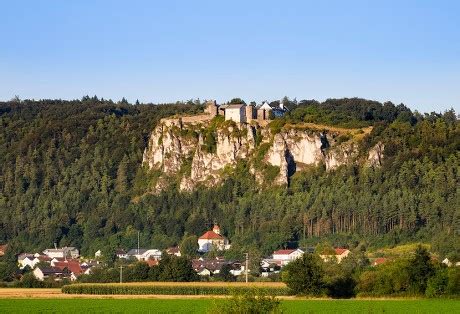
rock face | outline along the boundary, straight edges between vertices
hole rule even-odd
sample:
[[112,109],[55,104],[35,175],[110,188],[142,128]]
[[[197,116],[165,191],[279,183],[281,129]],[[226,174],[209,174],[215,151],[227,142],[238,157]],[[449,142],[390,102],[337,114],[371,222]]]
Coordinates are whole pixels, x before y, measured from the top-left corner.
[[[334,134],[325,134],[307,129],[300,129],[290,128],[273,135],[268,127],[261,127],[255,124],[236,124],[224,123],[211,131],[214,135],[211,141],[204,138],[209,135],[210,121],[204,121],[200,123],[185,123],[177,119],[163,119],[151,134],[147,147],[144,152],[143,161],[150,169],[154,169],[162,173],[156,187],[158,191],[173,178],[178,178],[181,190],[193,190],[197,185],[214,186],[220,183],[230,169],[235,166],[238,161],[242,160],[248,163],[250,171],[249,175],[254,175],[259,184],[288,185],[290,176],[308,165],[317,165],[324,163],[325,167],[329,170],[354,160],[357,154],[356,149],[352,144],[346,143],[338,145],[331,144]],[[271,177],[272,182],[268,182],[263,170],[271,166],[271,171],[280,171],[275,177]],[[209,149],[209,142],[213,144]]]
[[378,142],[375,146],[370,149],[368,154],[367,165],[372,166],[381,166],[382,164],[384,152],[384,145],[382,142]]

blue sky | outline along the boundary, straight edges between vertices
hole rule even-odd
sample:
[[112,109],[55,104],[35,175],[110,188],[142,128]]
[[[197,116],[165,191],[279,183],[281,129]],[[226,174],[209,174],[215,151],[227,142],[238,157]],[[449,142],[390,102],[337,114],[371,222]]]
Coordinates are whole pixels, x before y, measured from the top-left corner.
[[458,112],[460,108],[460,1],[197,1],[59,1],[16,1],[0,0],[0,100],[7,100],[18,94],[22,98],[52,98],[75,99],[87,94],[117,100],[124,96],[130,101],[165,102],[195,98],[225,101],[238,96],[247,101],[276,100],[286,95],[292,98],[323,100],[327,98],[358,97],[405,104],[420,111],[443,111],[452,107]]

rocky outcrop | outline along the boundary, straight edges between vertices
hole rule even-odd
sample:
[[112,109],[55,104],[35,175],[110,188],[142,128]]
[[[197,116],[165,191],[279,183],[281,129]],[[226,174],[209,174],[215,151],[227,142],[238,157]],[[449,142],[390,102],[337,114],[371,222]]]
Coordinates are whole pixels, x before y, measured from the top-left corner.
[[376,166],[378,167],[382,165],[383,158],[384,154],[384,145],[382,142],[378,142],[375,146],[370,149],[368,154],[367,163],[368,166]]
[[[243,160],[249,164],[249,175],[253,175],[260,184],[288,185],[291,176],[297,171],[308,165],[318,165],[323,163],[328,171],[356,159],[357,150],[352,143],[332,144],[334,134],[325,134],[310,129],[290,128],[273,135],[268,127],[248,124],[223,123],[212,131],[213,136],[210,144],[210,140],[205,138],[210,133],[210,121],[205,121],[200,124],[188,124],[176,119],[164,119],[152,132],[142,160],[149,168],[161,171],[166,179],[178,178],[181,190],[193,190],[197,185],[214,186],[220,183],[227,173],[238,161]],[[278,169],[279,173],[269,183],[264,174],[266,170],[272,174]],[[163,187],[165,180],[160,180],[158,189]]]

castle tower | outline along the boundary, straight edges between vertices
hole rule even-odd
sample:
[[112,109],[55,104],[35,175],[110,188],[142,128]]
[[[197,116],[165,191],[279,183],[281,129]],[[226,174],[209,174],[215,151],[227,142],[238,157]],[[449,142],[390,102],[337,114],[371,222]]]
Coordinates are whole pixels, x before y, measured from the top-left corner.
[[209,114],[212,117],[214,117],[218,115],[218,108],[217,104],[215,100],[211,100],[213,101],[207,101],[206,104],[205,112]]
[[216,224],[214,224],[213,228],[213,232],[215,232],[215,233],[220,235],[220,227]]
[[249,123],[254,119],[256,118],[256,112],[254,106],[251,104],[247,105],[246,105],[245,109],[246,117],[246,122]]

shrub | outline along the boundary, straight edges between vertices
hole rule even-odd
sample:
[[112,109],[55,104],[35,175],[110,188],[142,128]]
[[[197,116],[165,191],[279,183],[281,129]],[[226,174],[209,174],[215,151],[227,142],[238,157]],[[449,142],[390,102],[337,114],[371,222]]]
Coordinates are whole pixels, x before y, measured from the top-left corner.
[[246,314],[247,313],[257,314],[258,313],[280,313],[280,302],[275,296],[271,295],[271,296],[257,290],[256,293],[246,291],[246,292],[241,294],[235,293],[231,298],[227,299],[220,300],[215,302],[213,306],[208,312],[211,313],[227,313],[231,314],[242,313]]
[[427,287],[425,293],[426,296],[431,298],[436,297],[442,296],[442,295],[446,294],[447,287],[448,283],[448,276],[447,269],[438,269],[435,275],[430,278],[427,283]]
[[447,293],[450,295],[460,295],[460,267],[453,267],[448,270],[448,283],[446,289]]

